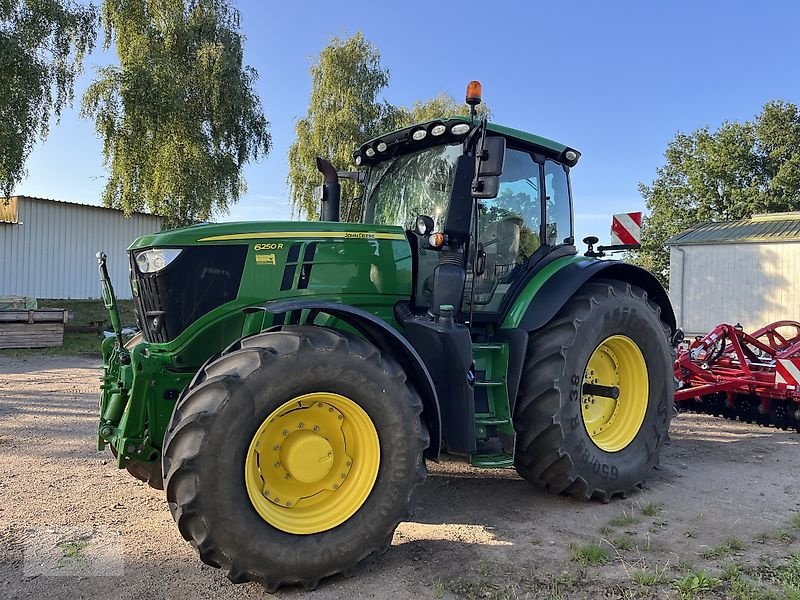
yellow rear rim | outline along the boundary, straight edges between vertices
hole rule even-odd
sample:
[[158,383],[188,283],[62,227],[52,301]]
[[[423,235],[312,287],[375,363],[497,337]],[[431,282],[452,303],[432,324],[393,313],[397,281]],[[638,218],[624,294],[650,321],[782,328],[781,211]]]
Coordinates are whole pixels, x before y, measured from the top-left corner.
[[357,404],[345,396],[333,393],[318,392],[300,396],[285,403],[267,417],[256,432],[249,446],[245,462],[245,482],[248,495],[254,508],[267,523],[285,532],[296,534],[312,534],[332,529],[349,519],[364,503],[375,484],[380,462],[380,445],[376,429],[367,413]]
[[[625,448],[634,440],[642,425],[648,405],[649,385],[647,366],[641,351],[635,342],[626,336],[615,335],[605,339],[595,350],[589,359],[584,376],[584,388],[582,397],[581,412],[585,427],[595,445],[606,452],[616,452]],[[617,399],[604,395],[587,393],[586,384],[618,389]]]

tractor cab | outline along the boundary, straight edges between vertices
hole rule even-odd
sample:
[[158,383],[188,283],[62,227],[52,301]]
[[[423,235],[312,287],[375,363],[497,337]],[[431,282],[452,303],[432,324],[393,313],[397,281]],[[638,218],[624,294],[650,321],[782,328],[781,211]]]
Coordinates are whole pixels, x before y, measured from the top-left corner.
[[[412,248],[414,268],[412,311],[438,314],[440,304],[453,305],[466,321],[498,321],[529,272],[551,254],[575,254],[569,169],[578,161],[579,152],[551,140],[464,116],[416,124],[366,142],[353,155],[363,174],[363,223],[404,227]],[[437,289],[437,274],[446,269],[451,275],[438,278],[447,290]],[[463,269],[463,278],[456,270]]]

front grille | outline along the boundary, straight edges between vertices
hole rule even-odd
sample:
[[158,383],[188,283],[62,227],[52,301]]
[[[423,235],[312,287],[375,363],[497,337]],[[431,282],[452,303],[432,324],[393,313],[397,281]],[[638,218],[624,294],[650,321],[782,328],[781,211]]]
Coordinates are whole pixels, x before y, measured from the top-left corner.
[[164,269],[152,274],[141,274],[137,267],[134,255],[139,249],[130,254],[132,284],[138,321],[146,340],[150,342],[163,343],[173,340],[195,321],[215,308],[236,298],[241,280],[248,246],[197,246],[185,248],[177,258]]

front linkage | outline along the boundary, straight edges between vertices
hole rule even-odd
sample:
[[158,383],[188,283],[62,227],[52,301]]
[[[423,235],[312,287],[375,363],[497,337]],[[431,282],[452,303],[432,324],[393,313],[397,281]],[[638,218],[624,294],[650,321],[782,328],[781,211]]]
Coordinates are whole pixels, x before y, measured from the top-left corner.
[[149,351],[147,345],[139,343],[140,339],[136,336],[124,343],[116,298],[106,265],[106,255],[101,252],[97,256],[104,304],[109,313],[114,335],[106,338],[101,345],[104,370],[101,382],[100,420],[98,430],[98,451],[109,445],[119,468],[127,468],[135,477],[161,488],[160,445],[153,442],[163,438],[163,431],[154,431],[150,428],[167,423],[178,394],[191,378],[191,373],[178,373],[168,370],[169,359]]

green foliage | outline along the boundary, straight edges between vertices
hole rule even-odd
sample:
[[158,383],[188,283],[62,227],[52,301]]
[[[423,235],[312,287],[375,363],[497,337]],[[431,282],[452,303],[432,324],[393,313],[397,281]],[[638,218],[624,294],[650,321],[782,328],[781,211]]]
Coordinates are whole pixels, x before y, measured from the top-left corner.
[[718,587],[720,583],[719,579],[711,577],[703,571],[698,572],[693,572],[675,581],[673,585],[682,599],[692,599],[699,595],[712,591]]
[[712,559],[726,556],[734,552],[742,550],[744,547],[744,543],[736,537],[729,537],[724,540],[722,544],[712,549],[706,551],[701,554],[701,557],[705,559]]
[[641,507],[641,511],[644,515],[652,517],[657,515],[662,509],[661,504],[651,502],[646,504]]
[[58,119],[64,107],[70,105],[73,98],[75,77],[80,73],[84,56],[92,50],[96,36],[97,10],[93,5],[80,5],[70,0],[3,0],[0,4],[0,78],[3,82],[3,91],[0,95],[0,195],[8,197],[25,174],[24,164],[37,139],[47,137],[51,115]]
[[624,536],[619,536],[611,540],[611,543],[614,548],[621,551],[628,551],[633,549],[634,545],[633,538],[627,535],[622,535]]
[[184,225],[225,213],[246,189],[241,169],[248,162],[268,153],[271,142],[268,125],[254,88],[257,74],[253,68],[243,65],[243,40],[239,30],[239,14],[224,0],[105,0],[102,12],[106,48],[114,41],[120,65],[99,68],[97,80],[88,88],[83,99],[83,115],[93,119],[96,130],[103,142],[104,160],[110,172],[103,196],[104,205],[130,212],[146,209],[165,217],[166,226]]
[[611,519],[608,523],[609,526],[616,527],[620,526],[625,526],[638,523],[640,521],[631,514],[623,511],[623,514],[617,517]]
[[[394,121],[396,109],[378,97],[389,82],[389,72],[380,64],[380,54],[377,48],[365,39],[360,32],[345,40],[333,36],[329,45],[324,48],[311,68],[312,91],[306,116],[295,123],[296,139],[289,151],[289,173],[287,178],[293,207],[298,213],[304,213],[310,218],[316,218],[319,209],[313,197],[313,189],[322,181],[314,163],[317,156],[326,157],[339,170],[352,166],[352,153],[360,143],[372,137]],[[342,189],[341,212],[344,218],[351,212],[357,188],[349,182],[343,182]]]
[[589,543],[581,546],[572,548],[572,560],[583,566],[594,566],[606,564],[609,560],[609,556],[607,551],[604,547],[597,543]]
[[[311,219],[318,218],[319,207],[313,196],[313,189],[323,181],[315,162],[317,156],[326,158],[339,170],[353,169],[352,154],[362,143],[382,133],[405,127],[417,122],[468,113],[467,106],[458,104],[450,95],[442,93],[426,101],[416,100],[409,109],[393,105],[380,96],[391,80],[388,69],[382,66],[380,51],[359,32],[347,39],[336,37],[323,49],[310,69],[312,89],[306,115],[297,121],[295,128],[296,138],[289,151],[289,173],[287,178],[293,209]],[[343,180],[341,188],[341,213],[343,220],[357,220],[362,206],[356,199],[359,194],[357,185]],[[479,105],[479,115],[489,114],[485,105]]]
[[795,104],[778,100],[767,103],[755,120],[743,122],[725,122],[715,132],[705,126],[688,134],[678,133],[668,145],[665,154],[666,163],[658,168],[656,178],[649,185],[640,184],[639,188],[650,212],[643,224],[641,249],[631,254],[633,261],[648,269],[666,285],[669,271],[669,254],[665,243],[668,238],[701,222],[743,219],[758,213],[800,210],[800,112]]
[[632,578],[634,582],[641,586],[648,587],[658,585],[665,582],[665,574],[663,570],[659,572],[657,569],[654,571],[637,571],[632,574]]

